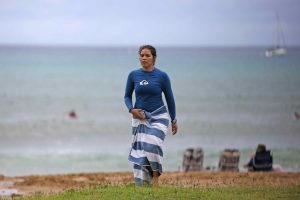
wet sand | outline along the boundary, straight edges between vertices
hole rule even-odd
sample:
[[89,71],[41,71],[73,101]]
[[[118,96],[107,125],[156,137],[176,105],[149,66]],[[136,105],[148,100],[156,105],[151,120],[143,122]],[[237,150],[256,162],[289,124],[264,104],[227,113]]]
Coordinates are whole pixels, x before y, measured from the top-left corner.
[[[23,195],[50,194],[59,193],[72,188],[77,189],[96,186],[124,186],[133,184],[133,177],[131,172],[121,172],[117,173],[88,173],[68,174],[54,175],[28,176],[10,177],[0,176],[0,190],[9,192],[14,190]],[[284,172],[251,173],[239,172],[190,172],[186,173],[180,172],[168,172],[161,175],[159,182],[160,186],[194,187],[220,187],[243,186],[264,186],[279,187],[295,185],[300,185],[300,173]]]

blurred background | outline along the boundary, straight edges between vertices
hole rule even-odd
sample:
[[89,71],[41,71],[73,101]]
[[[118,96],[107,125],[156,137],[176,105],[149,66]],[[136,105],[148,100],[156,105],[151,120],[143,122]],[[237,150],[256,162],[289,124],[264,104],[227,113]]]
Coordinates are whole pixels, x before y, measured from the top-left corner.
[[153,44],[157,49],[158,56],[156,66],[169,74],[171,80],[176,102],[179,133],[173,137],[169,130],[164,146],[164,171],[180,171],[184,149],[191,147],[201,147],[204,151],[204,166],[217,167],[220,153],[225,148],[237,148],[241,151],[240,166],[245,162],[258,143],[264,143],[273,153],[275,164],[280,164],[285,171],[300,171],[300,121],[297,113],[300,113],[300,11],[300,2],[296,0],[254,0],[250,1],[228,0],[224,1],[184,0],[149,1],[131,0],[123,1],[109,0],[91,0],[81,1],[59,0],[0,0],[0,173],[9,176],[37,174],[47,174],[106,171],[131,171],[132,165],[127,159],[131,142],[131,119],[123,100],[126,80],[130,71],[139,68],[138,49],[141,44]]

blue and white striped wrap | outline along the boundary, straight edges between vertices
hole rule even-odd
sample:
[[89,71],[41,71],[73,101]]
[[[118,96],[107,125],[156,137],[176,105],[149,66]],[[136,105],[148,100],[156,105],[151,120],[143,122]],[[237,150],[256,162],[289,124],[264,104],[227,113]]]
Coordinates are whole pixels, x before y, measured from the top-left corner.
[[146,120],[132,119],[132,134],[133,138],[132,145],[129,156],[128,160],[134,163],[134,176],[136,184],[140,185],[144,183],[151,184],[152,179],[153,175],[153,171],[159,171],[160,174],[162,174],[162,164],[163,156],[162,145],[166,136],[169,124],[169,115],[166,106],[163,106],[150,113],[145,111]]

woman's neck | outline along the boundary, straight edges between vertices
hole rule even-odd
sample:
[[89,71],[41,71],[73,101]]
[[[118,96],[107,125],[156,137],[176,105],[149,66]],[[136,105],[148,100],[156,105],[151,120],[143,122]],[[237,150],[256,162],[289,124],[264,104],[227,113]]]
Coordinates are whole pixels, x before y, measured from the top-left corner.
[[145,71],[149,72],[153,71],[155,67],[153,66],[155,65],[147,67],[142,66],[142,69]]

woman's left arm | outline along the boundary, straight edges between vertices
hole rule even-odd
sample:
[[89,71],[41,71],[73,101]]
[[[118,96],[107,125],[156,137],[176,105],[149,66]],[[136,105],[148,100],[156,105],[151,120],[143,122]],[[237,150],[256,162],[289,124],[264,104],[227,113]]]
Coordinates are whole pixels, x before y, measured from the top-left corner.
[[166,100],[167,104],[171,119],[172,125],[172,131],[173,135],[176,134],[178,129],[176,117],[176,107],[174,98],[171,86],[171,82],[167,74],[164,74],[162,81],[162,89],[164,93]]

